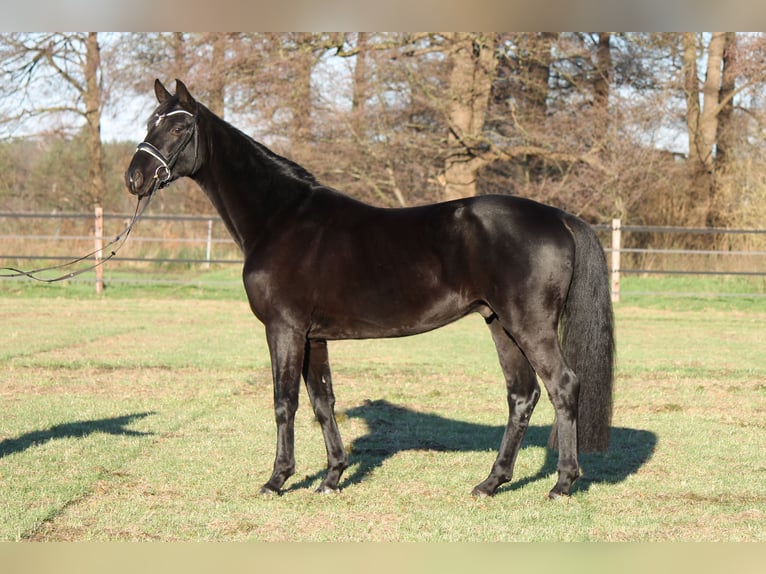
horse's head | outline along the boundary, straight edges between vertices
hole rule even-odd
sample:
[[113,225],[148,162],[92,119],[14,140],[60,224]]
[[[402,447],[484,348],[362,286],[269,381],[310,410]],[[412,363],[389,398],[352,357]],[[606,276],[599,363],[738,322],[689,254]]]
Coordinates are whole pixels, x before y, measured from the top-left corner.
[[140,197],[148,195],[181,177],[192,175],[199,166],[198,127],[197,123],[199,106],[181,80],[176,80],[176,94],[172,95],[157,78],[154,88],[159,105],[148,122],[146,138],[138,146],[125,175],[126,185],[131,193]]

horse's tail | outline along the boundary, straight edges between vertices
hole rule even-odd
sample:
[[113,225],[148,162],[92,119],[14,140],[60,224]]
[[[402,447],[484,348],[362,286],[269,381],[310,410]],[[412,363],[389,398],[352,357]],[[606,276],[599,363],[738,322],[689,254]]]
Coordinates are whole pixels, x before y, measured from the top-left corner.
[[[593,229],[578,217],[566,216],[565,223],[572,233],[575,244],[575,259],[573,275],[560,323],[561,344],[565,360],[577,377],[580,384],[578,403],[578,449],[582,452],[604,451],[608,448],[612,411],[612,392],[615,345],[614,340],[614,326],[609,275],[603,250]],[[556,445],[555,426],[550,441]]]

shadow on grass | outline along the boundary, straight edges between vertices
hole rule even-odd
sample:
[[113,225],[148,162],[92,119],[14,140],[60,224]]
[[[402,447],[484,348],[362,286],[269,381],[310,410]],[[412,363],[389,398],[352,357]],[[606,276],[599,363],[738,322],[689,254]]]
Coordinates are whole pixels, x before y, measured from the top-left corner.
[[[419,413],[383,400],[376,400],[348,410],[345,414],[350,418],[360,418],[365,421],[369,430],[367,434],[356,439],[349,446],[349,474],[340,482],[343,488],[360,482],[393,455],[407,450],[427,450],[441,452],[498,451],[505,426],[484,425],[453,420],[433,414]],[[617,484],[639,470],[651,457],[657,444],[657,435],[648,431],[617,427],[612,427],[609,451],[602,453],[584,453],[579,456],[584,475],[573,485],[573,493],[586,490],[594,483]],[[525,447],[546,447],[545,462],[535,475],[517,478],[498,489],[498,493],[516,490],[530,483],[550,477],[556,470],[558,453],[546,448],[551,426],[529,426],[519,456],[523,458]],[[324,474],[322,470],[290,486],[287,490],[309,487]],[[490,468],[476,468],[476,484],[484,479]],[[467,485],[468,490],[474,485]]]
[[55,425],[45,430],[32,431],[15,438],[3,440],[0,444],[0,458],[23,451],[31,447],[40,445],[54,439],[73,438],[81,438],[94,433],[103,433],[124,436],[147,436],[153,434],[124,428],[135,421],[154,414],[153,412],[143,412],[117,417],[80,421]]

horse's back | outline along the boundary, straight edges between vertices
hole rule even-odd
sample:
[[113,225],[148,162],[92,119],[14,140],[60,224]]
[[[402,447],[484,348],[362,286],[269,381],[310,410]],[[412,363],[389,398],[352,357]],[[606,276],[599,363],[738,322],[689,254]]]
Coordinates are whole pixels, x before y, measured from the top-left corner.
[[302,242],[313,241],[312,256],[306,259],[307,264],[317,267],[331,259],[338,264],[345,263],[369,277],[377,275],[376,269],[381,272],[406,271],[406,276],[423,266],[448,284],[452,276],[463,279],[467,273],[485,274],[492,277],[495,269],[511,266],[525,273],[531,273],[538,264],[555,263],[556,257],[571,258],[574,245],[566,221],[568,214],[556,208],[520,197],[496,195],[478,196],[408,208],[381,208],[368,205],[332,190],[321,190],[305,211],[305,218],[311,218]]
[[444,202],[404,208],[381,208],[364,203],[329,188],[318,188],[304,210],[306,218],[313,216],[317,231],[344,234],[350,233],[371,236],[381,241],[394,244],[412,242],[431,244],[440,244],[454,240],[463,243],[477,240],[519,243],[526,243],[535,238],[541,242],[556,241],[566,241],[567,233],[565,221],[570,215],[557,208],[517,196],[497,195],[476,196]]

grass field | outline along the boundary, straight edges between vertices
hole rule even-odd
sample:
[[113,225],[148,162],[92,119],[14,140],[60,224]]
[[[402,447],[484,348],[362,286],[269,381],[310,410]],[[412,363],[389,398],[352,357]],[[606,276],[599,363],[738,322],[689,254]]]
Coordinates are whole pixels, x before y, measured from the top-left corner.
[[0,293],[0,410],[0,540],[63,541],[101,540],[622,541],[690,540],[766,541],[766,299],[630,299],[616,307],[618,360],[612,445],[607,453],[581,456],[584,474],[569,499],[553,502],[544,499],[555,480],[555,456],[544,448],[553,414],[548,400],[540,400],[517,464],[516,477],[492,499],[476,500],[468,492],[488,474],[507,416],[502,376],[483,320],[474,316],[432,333],[406,339],[330,343],[341,431],[352,460],[336,496],[313,494],[325,467],[324,446],[304,391],[296,425],[297,472],[280,498],[259,496],[258,487],[269,477],[275,441],[269,364],[262,327],[250,313],[240,288],[211,295],[184,288],[108,290],[103,298],[66,285],[40,289],[3,284]]

